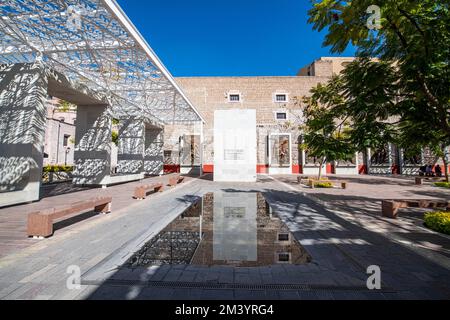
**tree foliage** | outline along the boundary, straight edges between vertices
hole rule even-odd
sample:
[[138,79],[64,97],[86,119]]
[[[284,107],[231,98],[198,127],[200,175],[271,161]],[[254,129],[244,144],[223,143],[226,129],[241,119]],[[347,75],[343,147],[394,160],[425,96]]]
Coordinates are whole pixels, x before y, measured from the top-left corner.
[[320,158],[319,177],[319,181],[321,177],[323,165],[328,161],[347,160],[354,158],[356,150],[350,139],[351,135],[347,120],[345,119],[339,119],[338,115],[340,107],[345,104],[345,100],[341,96],[333,94],[333,90],[340,85],[337,77],[332,81],[327,86],[319,85],[312,90],[312,96],[304,99],[305,106],[304,113],[306,121],[302,129],[304,133],[304,140],[301,148],[306,150],[309,156]]
[[332,0],[313,1],[313,7],[309,12],[310,22],[317,31],[327,30],[324,45],[331,46],[331,50],[336,53],[342,53],[350,43],[357,47],[357,60],[347,66],[343,72],[326,85],[321,85],[314,89],[315,100],[327,106],[327,111],[323,113],[324,121],[330,123],[330,116],[337,121],[345,119],[351,124],[350,139],[360,151],[366,147],[376,147],[390,141],[411,148],[430,146],[439,154],[444,155],[445,146],[450,145],[450,17],[448,0],[392,0],[376,1],[381,10],[381,30],[369,30],[367,23],[370,14],[366,8],[375,3],[371,0],[348,1]]

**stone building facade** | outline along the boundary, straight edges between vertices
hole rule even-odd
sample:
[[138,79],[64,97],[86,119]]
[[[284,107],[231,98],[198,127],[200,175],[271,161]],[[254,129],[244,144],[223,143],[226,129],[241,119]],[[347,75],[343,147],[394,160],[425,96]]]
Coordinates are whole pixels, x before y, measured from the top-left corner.
[[202,114],[206,121],[203,131],[204,137],[203,159],[204,171],[213,172],[214,154],[213,142],[214,124],[214,110],[244,109],[257,109],[257,160],[259,173],[270,173],[269,162],[269,149],[270,137],[276,138],[278,134],[284,134],[289,138],[290,154],[286,162],[293,162],[283,171],[283,164],[277,170],[281,172],[289,170],[285,173],[298,173],[303,163],[299,153],[298,144],[300,133],[298,129],[303,122],[303,116],[301,106],[301,98],[309,93],[311,88],[321,82],[327,81],[328,77],[232,77],[176,78],[184,91]]
[[65,110],[61,109],[61,100],[54,98],[49,98],[47,106],[47,113],[45,137],[44,148],[44,166],[51,165],[65,165],[72,166],[74,162],[75,139],[76,119],[76,108],[69,109]]
[[[180,77],[176,79],[180,86],[202,115],[206,122],[204,125],[195,124],[179,126],[166,126],[164,144],[165,172],[181,171],[185,173],[202,164],[203,173],[214,173],[214,114],[216,110],[242,110],[255,109],[257,116],[257,173],[280,174],[318,174],[318,159],[311,158],[301,147],[302,137],[299,127],[304,123],[302,98],[309,95],[311,89],[320,83],[326,83],[334,74],[338,74],[356,58],[350,57],[321,57],[298,71],[297,76],[218,77]],[[417,174],[421,165],[439,163],[439,159],[429,154],[426,150],[413,159],[407,158],[402,150],[393,145],[388,145],[382,150],[367,150],[356,155],[352,161],[329,163],[322,169],[325,174],[361,174],[365,173],[382,174]]]
[[[310,94],[310,90],[318,84],[327,82],[333,74],[341,71],[347,62],[351,62],[354,58],[321,58],[310,65],[300,70],[297,76],[219,77],[180,77],[176,79],[180,86],[202,115],[206,122],[202,128],[193,127],[191,135],[186,139],[194,142],[203,140],[202,146],[191,146],[186,149],[185,137],[181,138],[176,134],[183,131],[186,136],[186,128],[181,129],[174,126],[167,126],[165,132],[166,136],[164,148],[165,154],[165,171],[174,171],[185,166],[189,167],[189,163],[183,163],[182,158],[198,158],[198,162],[193,160],[191,164],[202,163],[204,172],[214,172],[214,111],[219,110],[242,110],[255,109],[257,116],[257,173],[281,174],[302,173],[310,174],[316,173],[318,168],[316,160],[309,157],[300,147],[302,140],[300,126],[304,123],[302,99]],[[342,173],[358,173],[357,156],[355,161],[348,169],[344,168]],[[331,163],[326,168],[329,173],[333,171]],[[190,156],[190,151],[197,152]]]

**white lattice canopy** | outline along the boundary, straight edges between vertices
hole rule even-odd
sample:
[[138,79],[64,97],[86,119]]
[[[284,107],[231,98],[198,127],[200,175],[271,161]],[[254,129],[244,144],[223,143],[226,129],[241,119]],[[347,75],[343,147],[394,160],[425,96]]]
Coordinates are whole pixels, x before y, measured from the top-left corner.
[[139,114],[160,123],[170,123],[204,121],[148,44],[114,0],[0,0],[0,63],[13,64],[41,60],[70,79],[83,84],[94,90],[107,94],[116,113]]

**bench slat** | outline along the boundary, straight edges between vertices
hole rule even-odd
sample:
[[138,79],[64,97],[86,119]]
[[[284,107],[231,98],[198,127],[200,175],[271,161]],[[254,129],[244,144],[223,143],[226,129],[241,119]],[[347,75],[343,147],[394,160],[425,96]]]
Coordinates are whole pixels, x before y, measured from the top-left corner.
[[422,199],[418,200],[382,200],[382,216],[389,218],[396,219],[398,215],[398,210],[402,208],[433,208],[431,209],[438,208],[445,208],[450,209],[450,201],[446,201],[429,199]]
[[63,221],[82,214],[86,212],[91,211],[106,213],[110,213],[111,207],[112,197],[98,197],[88,200],[75,202],[70,205],[61,206],[59,207],[41,210],[42,211],[33,212],[28,215],[27,232],[28,236],[48,237],[53,234],[53,224],[56,222]]
[[154,184],[137,186],[135,189],[133,198],[141,200],[146,198],[147,192],[151,190],[156,191],[162,192],[164,187],[162,183],[156,183]]

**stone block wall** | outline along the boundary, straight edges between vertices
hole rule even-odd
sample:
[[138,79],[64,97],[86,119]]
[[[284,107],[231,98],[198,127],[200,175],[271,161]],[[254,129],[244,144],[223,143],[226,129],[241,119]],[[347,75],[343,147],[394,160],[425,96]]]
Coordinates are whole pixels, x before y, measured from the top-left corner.
[[[268,164],[267,149],[267,136],[271,133],[290,133],[292,137],[291,149],[293,161],[293,171],[298,172],[301,166],[298,143],[300,134],[299,126],[303,124],[302,97],[310,94],[310,89],[320,83],[326,82],[329,77],[207,77],[175,78],[180,86],[205,119],[204,134],[203,164],[207,167],[212,167],[214,163],[214,110],[247,109],[257,109],[257,135],[258,143],[257,160],[261,173]],[[165,150],[168,151],[175,146],[178,140],[176,128],[168,127],[166,131]],[[287,94],[287,102],[274,102],[274,95],[278,94]],[[229,102],[228,93],[240,94],[241,102]],[[276,112],[287,112],[287,120],[276,120]]]
[[48,84],[45,67],[41,63],[30,64],[0,65],[0,207],[17,203],[35,201],[39,199],[43,161],[43,150],[45,134],[47,91]]

